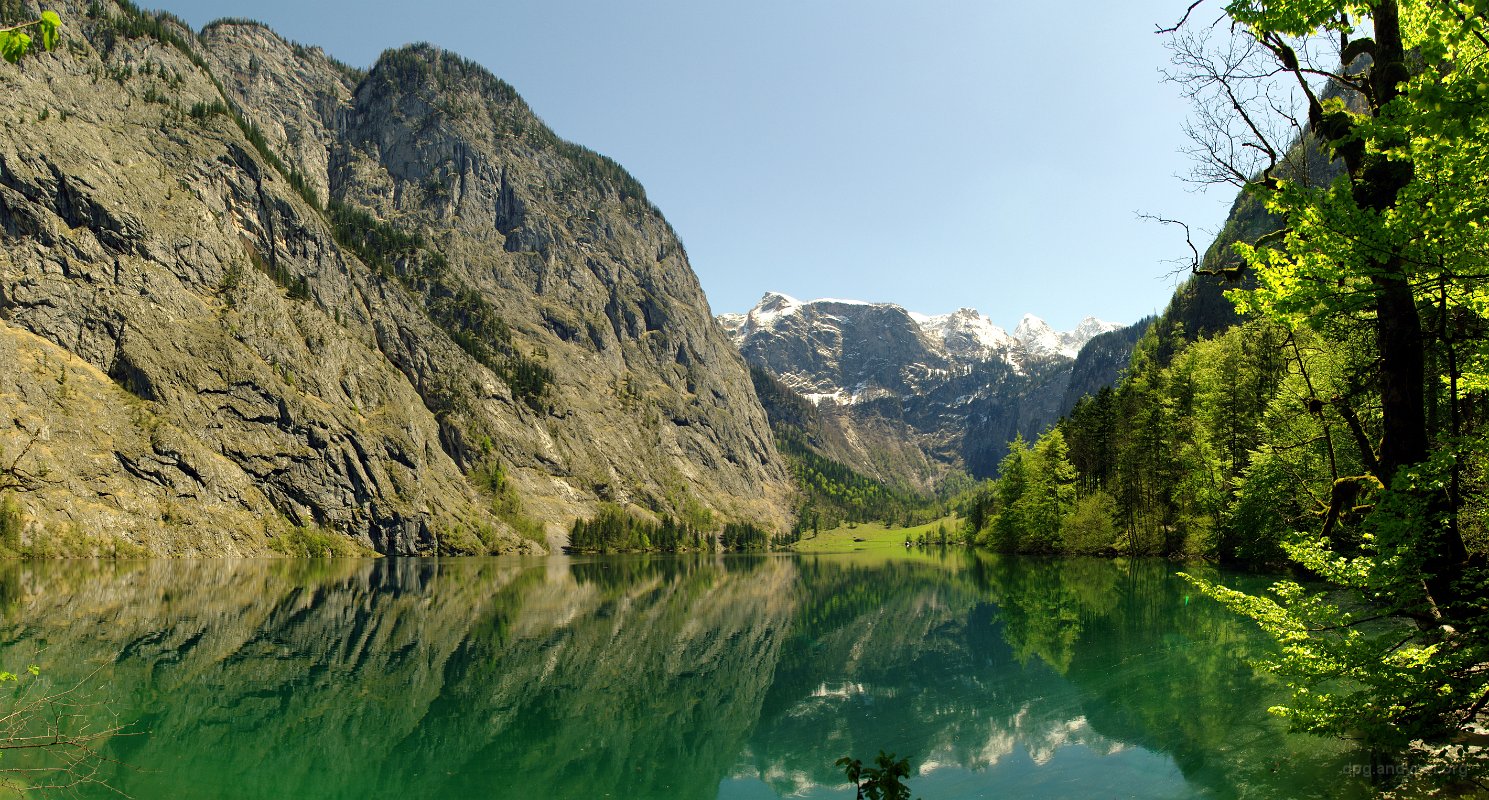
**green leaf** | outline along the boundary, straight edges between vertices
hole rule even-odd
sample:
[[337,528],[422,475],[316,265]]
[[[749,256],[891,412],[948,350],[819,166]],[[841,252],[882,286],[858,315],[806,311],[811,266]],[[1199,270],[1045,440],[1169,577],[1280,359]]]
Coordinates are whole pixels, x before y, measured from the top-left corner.
[[44,11],[38,23],[39,32],[42,38],[42,45],[44,49],[51,50],[56,46],[59,36],[61,21],[60,17],[53,11]]
[[32,39],[29,35],[18,31],[11,31],[0,34],[0,57],[11,63],[16,63],[29,50]]

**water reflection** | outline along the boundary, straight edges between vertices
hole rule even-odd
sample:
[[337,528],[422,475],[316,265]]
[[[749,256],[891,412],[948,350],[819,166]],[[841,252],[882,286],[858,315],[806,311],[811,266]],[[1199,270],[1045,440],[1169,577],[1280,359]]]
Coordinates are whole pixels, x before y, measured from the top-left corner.
[[844,796],[833,760],[888,749],[912,756],[917,794],[930,798],[1111,793],[1140,796],[1340,796],[1359,789],[1339,779],[1344,753],[1323,743],[1288,736],[1261,710],[1274,692],[1245,666],[1262,645],[1247,625],[1186,592],[1164,563],[1013,560],[949,552],[936,563],[832,557],[755,557],[186,562],[8,564],[0,568],[1,665],[39,663],[54,686],[81,681],[109,701],[105,709],[146,734],[111,742],[110,753],[135,769],[110,768],[108,782],[135,797],[354,797],[711,798]]

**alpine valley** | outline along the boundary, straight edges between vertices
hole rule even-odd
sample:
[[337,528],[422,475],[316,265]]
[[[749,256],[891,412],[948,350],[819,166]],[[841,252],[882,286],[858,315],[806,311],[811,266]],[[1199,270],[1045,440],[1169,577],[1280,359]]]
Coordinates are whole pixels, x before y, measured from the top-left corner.
[[[782,435],[879,481],[925,495],[949,475],[990,476],[1014,434],[1033,439],[1087,391],[1114,382],[1140,331],[1090,319],[1062,334],[1030,315],[1009,335],[971,309],[937,317],[916,316],[895,305],[766,296],[749,314],[714,318],[677,235],[623,167],[552,133],[511,87],[472,62],[424,44],[387,51],[364,72],[248,21],[218,21],[197,32],[170,15],[143,12],[128,2],[59,3],[68,33],[62,45],[0,73],[12,118],[0,138],[0,452],[10,549],[38,555],[541,552],[561,543],[572,522],[613,506],[703,529],[736,522],[772,532],[789,530],[801,505]],[[26,19],[24,4],[0,4],[8,21]]]

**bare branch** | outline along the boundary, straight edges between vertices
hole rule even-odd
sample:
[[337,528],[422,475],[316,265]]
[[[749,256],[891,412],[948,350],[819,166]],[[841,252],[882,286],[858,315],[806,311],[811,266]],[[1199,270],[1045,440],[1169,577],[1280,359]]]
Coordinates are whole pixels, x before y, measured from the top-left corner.
[[1205,0],[1196,0],[1190,4],[1179,21],[1170,27],[1165,28],[1155,24],[1155,34],[1166,34],[1175,32],[1186,24],[1190,16]]
[[1169,219],[1146,213],[1138,213],[1137,218],[1166,225],[1176,225],[1183,229],[1186,243],[1192,254],[1192,258],[1190,262],[1190,270],[1196,272],[1200,269],[1201,255],[1193,241],[1190,227],[1182,221]]
[[101,704],[76,696],[85,680],[69,688],[38,694],[39,680],[34,673],[13,679],[22,684],[8,711],[0,716],[0,751],[15,751],[15,755],[5,759],[5,767],[0,770],[0,787],[29,791],[37,789],[65,790],[87,785],[99,786],[122,795],[117,788],[108,785],[99,775],[105,764],[119,763],[102,753],[102,748],[112,737],[137,735],[122,725],[94,726],[93,721]]

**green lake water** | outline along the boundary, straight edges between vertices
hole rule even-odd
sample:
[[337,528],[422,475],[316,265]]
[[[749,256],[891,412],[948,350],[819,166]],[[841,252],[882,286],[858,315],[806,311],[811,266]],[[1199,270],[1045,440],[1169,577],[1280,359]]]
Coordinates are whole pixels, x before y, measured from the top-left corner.
[[[1353,797],[1368,794],[1351,770],[1363,758],[1334,743],[1289,734],[1264,708],[1282,695],[1248,666],[1267,646],[1253,627],[1190,591],[1167,562],[1013,559],[953,551],[890,560],[850,555],[299,561],[168,561],[0,565],[0,666],[40,665],[39,689],[72,687],[86,724],[127,728],[105,744],[100,779],[135,798],[657,798],[750,800],[853,797],[833,761],[849,754],[867,761],[882,748],[910,758],[914,795],[929,800],[1009,798]],[[1255,589],[1265,579],[1227,575],[1231,582]],[[12,750],[0,767],[25,766],[26,758]],[[115,797],[104,789],[83,787],[81,796]]]

